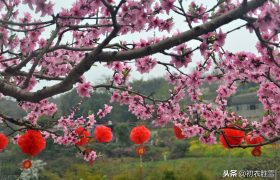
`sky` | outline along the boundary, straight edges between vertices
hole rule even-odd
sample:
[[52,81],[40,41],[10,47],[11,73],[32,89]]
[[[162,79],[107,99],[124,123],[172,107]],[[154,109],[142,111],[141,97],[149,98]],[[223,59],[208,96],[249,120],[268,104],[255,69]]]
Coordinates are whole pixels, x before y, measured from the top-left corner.
[[[230,34],[229,34],[226,40],[224,48],[229,50],[233,52],[243,51],[247,51],[256,52],[255,45],[257,41],[256,37],[252,34],[251,34],[245,29],[243,28]],[[162,33],[155,31],[140,33],[135,33],[132,35],[121,36],[120,38],[116,38],[115,43],[119,40],[125,40],[129,42],[133,40],[136,41],[141,39],[141,37],[153,37],[154,35],[158,36],[165,35],[169,36],[178,29],[183,32],[188,29],[186,23],[183,23],[183,18],[179,16],[174,14],[170,14],[169,17],[172,16],[176,27],[170,34],[166,33]],[[101,64],[97,64],[97,67],[92,67],[89,71],[85,73],[86,79],[90,81],[94,85],[103,82],[106,77],[112,76],[113,72],[108,69]],[[160,66],[156,66],[150,73],[146,74],[141,74],[134,70],[130,77],[134,80],[137,79],[142,79],[146,80],[152,78],[161,77],[166,74],[164,67]],[[59,12],[61,8],[70,8],[75,0],[52,0],[56,2],[55,7],[55,13]],[[193,61],[188,68],[183,69],[184,72],[191,72],[198,61],[202,60],[201,56],[200,56],[198,51],[193,54]],[[239,19],[221,28],[225,32],[245,23]],[[58,82],[40,81],[34,90],[38,90],[45,86],[49,86],[54,84]],[[216,1],[195,0],[195,2],[204,4],[208,7],[212,7]],[[169,61],[169,57],[157,53],[154,57],[160,60],[167,62]],[[193,41],[192,41],[187,44],[193,48],[197,47],[198,43]],[[49,20],[46,18],[42,18],[34,13],[32,13],[33,17],[44,20]],[[44,33],[46,37],[50,36],[51,29],[47,29]],[[24,4],[21,8],[23,12],[26,10],[30,11]],[[178,26],[179,23],[182,26]],[[133,69],[135,70],[135,66]]]

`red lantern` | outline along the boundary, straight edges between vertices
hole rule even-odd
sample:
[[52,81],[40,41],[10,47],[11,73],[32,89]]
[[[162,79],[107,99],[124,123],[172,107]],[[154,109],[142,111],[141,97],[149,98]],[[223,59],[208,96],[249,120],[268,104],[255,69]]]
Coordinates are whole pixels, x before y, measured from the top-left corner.
[[261,147],[254,147],[254,148],[251,152],[252,155],[256,157],[257,157],[262,155]]
[[94,136],[97,141],[103,143],[112,141],[113,135],[111,130],[112,129],[103,125],[100,125],[96,127],[94,131]]
[[[264,141],[262,137],[260,136],[254,137],[252,136],[252,132],[249,132],[245,139],[246,143],[249,144],[260,144]],[[261,150],[261,146],[256,146],[258,147],[254,147],[254,148],[251,152],[252,155],[255,156],[261,156],[262,152]]]
[[140,156],[144,155],[146,151],[145,147],[141,145],[137,147],[136,148],[136,154]]
[[28,169],[32,167],[32,162],[28,159],[27,159],[22,162],[22,166],[24,169]]
[[0,151],[4,150],[7,146],[9,141],[6,135],[2,133],[0,133]]
[[173,127],[175,136],[177,139],[185,139],[186,137],[186,136],[182,134],[182,132],[181,128],[177,127],[179,126],[174,125]]
[[33,156],[35,156],[41,152],[46,146],[46,141],[40,132],[36,130],[27,130],[23,135],[19,137],[18,144],[20,147],[23,153]]
[[150,137],[151,133],[150,132],[146,127],[142,125],[143,126],[138,126],[133,128],[130,134],[130,138],[133,143],[138,144],[142,144],[146,142]]
[[88,144],[89,139],[88,137],[90,136],[90,132],[84,129],[83,127],[80,127],[76,129],[75,132],[80,139],[79,140],[76,144],[77,145],[82,146],[86,144],[87,142]]
[[263,142],[263,138],[260,136],[254,137],[253,138],[252,133],[247,133],[249,134],[245,137],[247,138],[245,139],[247,144],[261,144]]
[[[230,148],[229,145],[232,146],[240,145],[241,144],[243,139],[244,139],[245,133],[244,131],[235,129],[227,128],[220,130],[222,131],[220,135],[220,141],[222,145],[226,148]],[[223,131],[223,135],[222,133]],[[224,137],[225,135],[225,139]]]

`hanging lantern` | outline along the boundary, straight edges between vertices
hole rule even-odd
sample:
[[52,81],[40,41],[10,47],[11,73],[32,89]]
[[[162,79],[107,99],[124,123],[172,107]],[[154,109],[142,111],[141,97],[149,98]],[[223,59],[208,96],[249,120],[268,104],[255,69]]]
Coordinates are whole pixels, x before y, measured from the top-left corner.
[[6,135],[2,133],[0,133],[0,152],[4,150],[7,146],[9,141]]
[[32,162],[28,159],[27,159],[22,162],[22,166],[24,169],[28,169],[32,167]]
[[103,143],[109,142],[112,141],[113,135],[112,131],[110,130],[112,129],[103,125],[100,125],[96,127],[94,131],[94,136],[96,141]]
[[252,151],[251,152],[252,155],[256,157],[263,155],[262,154],[261,147],[254,147]]
[[82,146],[89,142],[89,138],[88,137],[90,136],[90,132],[86,130],[82,127],[80,127],[76,129],[75,132],[78,137],[79,135],[79,140],[76,144],[76,145],[81,146]]
[[[247,144],[255,145],[256,144],[260,144],[264,141],[262,137],[260,136],[254,137],[252,136],[252,132],[249,132],[246,137],[245,140]],[[251,152],[252,155],[255,156],[261,156],[262,152],[261,150],[261,146],[257,146],[256,148],[255,146]]]
[[143,125],[140,126],[134,127],[132,130],[130,134],[130,138],[133,143],[138,144],[142,144],[149,140],[151,134],[149,130]]
[[18,144],[20,147],[23,153],[33,156],[35,156],[39,154],[44,148],[45,150],[46,145],[46,141],[42,135],[40,131],[34,130],[27,130],[24,134],[19,137]]
[[263,142],[263,138],[260,136],[254,137],[252,136],[252,132],[248,133],[248,134],[245,139],[246,143],[249,144],[261,144]]
[[182,134],[182,132],[181,128],[177,127],[179,126],[174,125],[173,128],[175,136],[177,139],[185,139],[186,137],[186,136]]
[[141,146],[136,147],[136,154],[140,156],[143,156],[145,154],[146,150],[144,146],[140,145]]
[[[245,133],[244,131],[230,128],[226,128],[221,130],[222,131],[220,135],[220,141],[222,145],[226,148],[230,148],[230,146],[234,146],[239,145],[241,144],[243,139],[244,139]],[[223,135],[222,133],[223,131]]]

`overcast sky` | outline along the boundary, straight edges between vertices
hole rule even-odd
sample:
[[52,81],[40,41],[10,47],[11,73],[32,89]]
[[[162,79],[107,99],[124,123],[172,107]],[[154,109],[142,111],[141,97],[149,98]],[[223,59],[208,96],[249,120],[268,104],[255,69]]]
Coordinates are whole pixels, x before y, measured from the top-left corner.
[[[242,51],[249,51],[254,52],[256,51],[255,46],[257,40],[255,36],[251,34],[245,29],[243,29],[236,31],[228,36],[225,43],[225,48],[233,52]],[[177,29],[184,31],[188,29],[186,23],[181,23],[183,22],[183,18],[173,14],[170,14],[169,17],[173,16],[174,21],[175,23],[175,27],[170,34],[165,33],[160,33],[156,31],[153,31],[141,33],[135,33],[132,35],[120,36],[122,37],[115,39],[118,40],[135,41],[140,39],[144,37],[153,37],[154,33],[158,36],[160,36],[164,34],[168,36],[172,35]],[[86,73],[86,78],[94,84],[102,81],[106,77],[111,76],[113,72],[104,67],[100,64],[96,67],[92,67],[91,70]],[[149,74],[141,74],[138,72],[133,71],[132,75],[132,79],[142,79],[140,78],[146,79],[158,77],[165,75],[166,72],[163,67],[158,66],[152,70]],[[71,6],[75,0],[56,0],[55,10],[55,14],[59,12],[62,7],[67,9],[71,7]],[[240,20],[238,20],[222,27],[222,31],[227,31],[232,29],[240,25],[246,23]],[[186,69],[183,71],[188,72],[192,70],[197,61],[203,60],[197,51],[193,57],[193,63]],[[195,0],[196,3],[202,2],[208,6],[206,7],[212,7],[216,1]],[[41,81],[39,85],[36,86],[36,89],[40,89],[44,86],[54,84],[45,81]],[[160,60],[169,61],[169,57],[158,54],[155,57]],[[198,46],[197,42],[189,42],[188,45],[194,48]],[[50,34],[50,31],[48,28],[44,33],[47,38]],[[21,6],[22,10],[28,9],[26,6]],[[39,20],[40,16],[33,14]],[[45,17],[43,20],[47,20]],[[181,24],[183,26],[177,26]],[[71,40],[71,37],[68,38]]]

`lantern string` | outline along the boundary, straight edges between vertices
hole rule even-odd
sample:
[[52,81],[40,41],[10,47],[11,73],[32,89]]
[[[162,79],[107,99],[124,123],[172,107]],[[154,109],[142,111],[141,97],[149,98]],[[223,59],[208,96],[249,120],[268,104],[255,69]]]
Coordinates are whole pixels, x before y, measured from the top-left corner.
[[142,155],[140,155],[140,180],[143,180],[143,162]]

